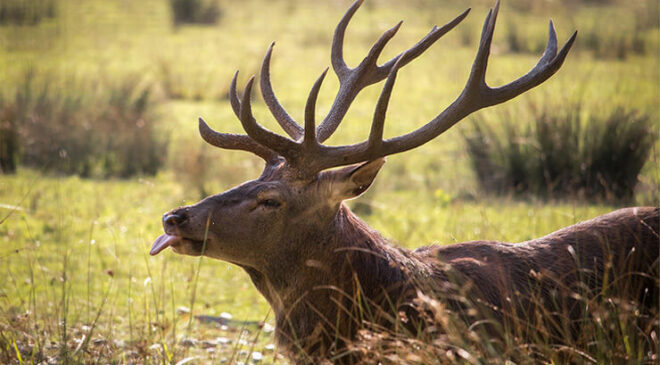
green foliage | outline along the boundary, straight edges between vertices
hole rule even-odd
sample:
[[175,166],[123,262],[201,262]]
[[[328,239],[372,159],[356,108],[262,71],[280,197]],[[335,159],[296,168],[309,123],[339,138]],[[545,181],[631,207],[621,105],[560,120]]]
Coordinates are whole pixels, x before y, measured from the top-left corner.
[[[577,45],[591,52],[595,58],[604,59],[625,60],[633,56],[645,55],[652,46],[653,42],[657,42],[657,37],[660,18],[658,18],[658,1],[646,0],[631,3],[617,2],[613,0],[604,1],[594,0],[586,3],[600,6],[588,8],[584,11],[602,14],[584,23],[579,31],[583,40]],[[612,7],[604,6],[611,2]]]
[[171,10],[174,24],[178,25],[186,23],[211,24],[216,24],[219,20],[222,14],[222,11],[217,1],[218,0],[169,0]]
[[[165,144],[157,138],[154,128],[154,103],[150,96],[150,88],[140,86],[136,78],[127,78],[118,82],[114,81],[107,84],[77,83],[71,80],[58,84],[56,80],[46,77],[38,80],[34,72],[27,72],[18,87],[13,100],[3,99],[0,108],[2,115],[8,115],[18,135],[18,143],[13,144],[13,154],[17,154],[24,165],[64,174],[77,174],[83,177],[127,177],[140,174],[154,174],[164,161]],[[11,142],[11,129],[7,130],[3,138]]]
[[[18,133],[16,123],[15,107],[5,107],[0,109],[0,174],[6,174],[15,173],[18,161]],[[0,105],[6,105],[0,94]]]
[[50,18],[54,18],[56,15],[56,0],[3,0],[0,4],[0,25],[10,24],[19,25],[38,25],[43,19]]
[[[658,25],[658,1],[642,1],[631,3],[619,2],[615,0],[592,0],[579,2],[563,1],[556,2],[544,1],[515,1],[506,3],[524,14],[542,14],[550,9],[554,12],[565,12],[575,23],[574,27],[578,32],[578,39],[573,48],[573,54],[583,49],[597,59],[614,60],[625,60],[632,57],[645,55],[657,40]],[[547,37],[543,32],[531,31],[521,25],[525,23],[525,18],[519,15],[500,26],[505,31],[504,40],[508,52],[537,54],[545,48]]]
[[624,60],[632,54],[641,55],[645,54],[647,50],[646,40],[641,32],[637,30],[631,33],[613,34],[606,35],[602,34],[597,30],[585,31],[585,39],[584,44],[586,48],[593,52],[594,57],[605,59],[615,59]]
[[584,118],[581,106],[557,108],[545,106],[533,113],[533,123],[526,123],[522,117],[510,115],[503,118],[500,122],[503,133],[497,133],[482,120],[473,120],[474,132],[464,136],[472,164],[481,187],[486,191],[501,194],[535,194],[548,198],[567,198],[584,197],[588,199],[631,201],[641,170],[650,154],[657,137],[649,116],[636,111],[628,111],[621,107],[614,108],[605,116],[594,115]]

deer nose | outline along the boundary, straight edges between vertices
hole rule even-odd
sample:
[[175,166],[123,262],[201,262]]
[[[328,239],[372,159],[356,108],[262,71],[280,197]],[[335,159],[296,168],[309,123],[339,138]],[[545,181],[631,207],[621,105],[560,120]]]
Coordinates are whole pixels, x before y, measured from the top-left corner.
[[174,227],[176,226],[184,220],[184,219],[185,218],[180,215],[169,213],[165,213],[163,216],[162,220],[165,227]]

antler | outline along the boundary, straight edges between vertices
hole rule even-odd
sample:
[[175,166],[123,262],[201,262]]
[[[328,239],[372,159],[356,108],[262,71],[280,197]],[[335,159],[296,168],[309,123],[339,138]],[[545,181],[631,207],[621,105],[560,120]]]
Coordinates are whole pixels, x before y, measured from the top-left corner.
[[[251,114],[250,97],[254,76],[248,82],[240,101],[236,92],[236,74],[231,82],[230,98],[233,109],[248,135],[229,135],[213,131],[200,119],[200,130],[205,140],[221,148],[241,149],[253,152],[270,162],[281,156],[298,169],[303,176],[310,176],[324,169],[366,161],[412,149],[430,141],[468,115],[480,109],[507,101],[540,84],[556,73],[563,63],[576,37],[576,31],[557,54],[556,32],[551,20],[549,26],[549,38],[545,51],[536,66],[522,77],[501,87],[491,88],[485,82],[487,63],[499,6],[499,0],[486,18],[482,32],[480,44],[465,88],[454,102],[431,121],[411,133],[386,140],[382,138],[387,107],[398,70],[420,55],[442,36],[452,29],[466,17],[470,8],[439,29],[435,26],[425,37],[412,47],[378,67],[377,60],[386,44],[396,33],[401,26],[401,22],[385,32],[374,44],[362,62],[354,68],[349,68],[343,58],[343,43],[346,26],[364,0],[356,0],[336,27],[332,45],[331,60],[333,68],[340,82],[340,87],[329,113],[318,127],[315,126],[314,109],[320,86],[328,70],[326,69],[315,83],[309,95],[305,109],[305,127],[303,128],[291,118],[276,98],[271,86],[269,69],[273,46],[269,47],[262,65],[261,88],[266,104],[277,121],[293,140],[271,132],[257,123]],[[341,122],[352,102],[363,88],[387,78],[376,106],[369,138],[365,141],[357,144],[344,146],[327,146],[320,144],[331,136]]]

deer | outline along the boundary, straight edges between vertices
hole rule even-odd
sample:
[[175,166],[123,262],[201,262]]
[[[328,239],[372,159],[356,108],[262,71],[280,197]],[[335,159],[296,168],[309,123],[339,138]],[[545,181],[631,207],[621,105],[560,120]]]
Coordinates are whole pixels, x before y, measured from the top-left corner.
[[[387,42],[400,30],[401,22],[383,33],[357,67],[349,67],[343,57],[344,37],[348,24],[364,0],[356,0],[337,24],[331,47],[331,65],[341,84],[329,112],[317,126],[315,115],[316,98],[329,68],[324,70],[313,85],[307,99],[302,126],[291,117],[276,97],[270,79],[270,64],[274,43],[267,50],[260,70],[260,86],[265,104],[288,137],[268,130],[256,121],[251,110],[251,97],[255,76],[248,80],[241,95],[237,90],[238,71],[234,74],[229,91],[230,103],[246,134],[228,134],[213,130],[200,116],[199,131],[205,142],[222,149],[240,150],[252,153],[265,160],[265,168],[259,177],[194,204],[173,209],[162,216],[163,234],[156,239],[149,254],[156,255],[168,248],[178,254],[222,260],[242,268],[272,308],[276,322],[275,338],[280,350],[297,362],[313,362],[322,359],[355,363],[356,357],[341,357],[367,320],[387,326],[395,316],[403,316],[415,329],[424,310],[416,303],[421,294],[444,300],[465,319],[464,305],[456,301],[457,290],[467,290],[463,295],[485,304],[484,315],[502,321],[531,315],[537,307],[555,304],[559,311],[577,319],[581,312],[570,293],[581,288],[596,296],[607,285],[626,282],[623,295],[646,304],[648,308],[658,308],[659,207],[640,207],[621,209],[526,242],[516,243],[481,241],[422,247],[412,251],[395,246],[354,214],[344,202],[362,195],[371,185],[388,157],[426,144],[475,111],[508,101],[546,81],[560,69],[578,34],[574,32],[560,50],[551,20],[547,45],[537,64],[525,75],[501,87],[487,86],[485,76],[500,1],[487,13],[478,48],[465,88],[452,104],[427,123],[406,135],[383,139],[386,112],[398,71],[426,51],[430,46],[468,17],[469,8],[442,27],[435,26],[415,45],[379,66],[377,61]],[[385,80],[376,104],[368,140],[351,145],[333,146],[323,144],[337,129],[360,90]],[[536,292],[542,300],[527,300]]]

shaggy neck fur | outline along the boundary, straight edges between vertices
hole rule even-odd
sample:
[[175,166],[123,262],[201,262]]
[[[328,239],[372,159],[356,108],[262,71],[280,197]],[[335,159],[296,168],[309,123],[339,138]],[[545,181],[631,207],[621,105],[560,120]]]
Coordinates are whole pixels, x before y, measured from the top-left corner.
[[[290,251],[270,260],[272,267],[254,268],[245,268],[255,285],[271,304],[276,316],[276,338],[281,347],[298,358],[310,353],[325,356],[330,352],[338,352],[344,344],[353,338],[363,321],[377,322],[383,313],[392,314],[392,309],[405,305],[405,301],[412,298],[406,294],[412,287],[409,272],[421,273],[425,266],[409,252],[389,246],[381,235],[369,227],[342,204],[333,221],[327,228],[311,232],[291,239],[303,240],[304,245],[297,242],[289,247],[307,247],[304,251]],[[288,267],[292,270],[282,274],[282,267]]]

